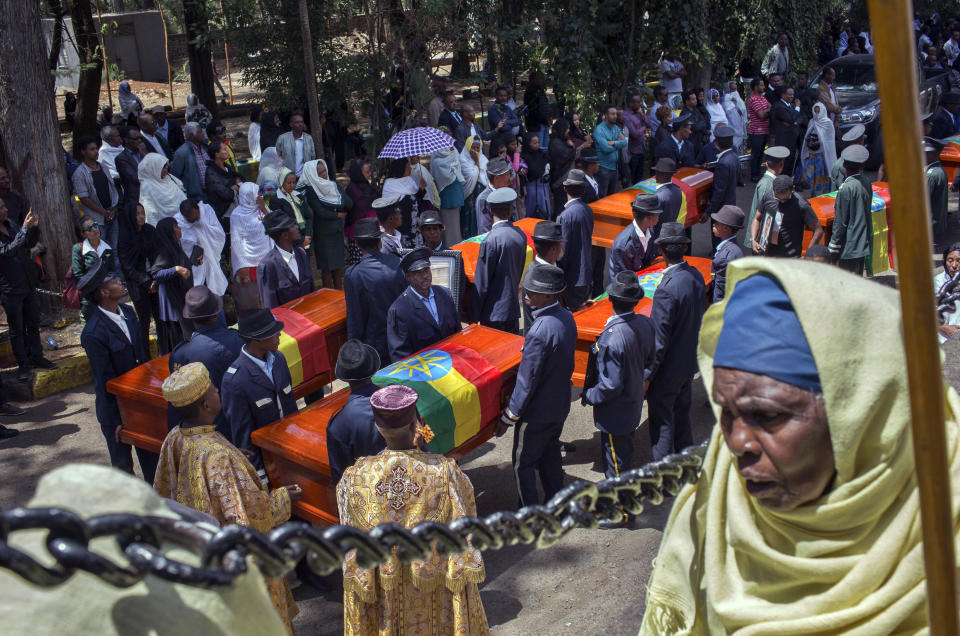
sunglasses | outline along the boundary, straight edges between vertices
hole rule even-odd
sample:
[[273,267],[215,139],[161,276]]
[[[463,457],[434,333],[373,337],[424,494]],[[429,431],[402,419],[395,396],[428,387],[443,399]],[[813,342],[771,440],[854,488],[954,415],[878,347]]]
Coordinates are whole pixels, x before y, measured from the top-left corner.
[[89,232],[93,230],[94,229],[98,229],[100,228],[100,224],[96,222],[93,222],[93,223],[86,227],[83,231],[85,232]]

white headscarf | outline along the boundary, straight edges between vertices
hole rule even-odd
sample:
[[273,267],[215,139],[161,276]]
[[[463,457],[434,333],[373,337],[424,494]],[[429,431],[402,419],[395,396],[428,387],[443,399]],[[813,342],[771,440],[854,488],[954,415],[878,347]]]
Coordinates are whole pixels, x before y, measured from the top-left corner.
[[268,181],[276,182],[279,190],[280,183],[277,183],[279,171],[283,164],[274,146],[263,149],[260,160],[257,185],[261,186]]
[[182,233],[180,244],[185,254],[189,256],[196,244],[203,249],[203,264],[192,267],[194,284],[207,286],[214,294],[221,296],[226,292],[228,282],[220,266],[220,259],[225,243],[225,234],[213,208],[203,202],[198,202],[200,217],[196,222],[190,223],[179,211],[174,217]]
[[259,162],[261,159],[260,138],[261,124],[258,122],[251,122],[248,131],[248,146],[251,156],[251,161]]
[[[419,192],[419,185],[421,178],[426,184],[424,198],[438,208],[440,199],[438,190],[435,182],[429,170],[421,163],[411,164],[411,173],[409,177]],[[416,192],[412,193],[415,197]],[[386,188],[386,182],[383,187]],[[383,196],[387,196],[385,192]]]
[[165,157],[157,153],[150,153],[141,160],[138,167],[138,175],[140,183],[139,203],[144,207],[146,222],[154,226],[163,218],[171,217],[178,213],[180,203],[187,198],[180,180],[170,174],[165,177],[161,178],[162,169],[170,163]]
[[825,105],[821,102],[816,102],[813,106],[813,115],[807,129],[800,158],[803,163],[811,153],[808,147],[808,140],[811,132],[816,132],[820,145],[820,149],[823,153],[826,169],[830,169],[837,158],[833,124],[828,117]]
[[[322,202],[336,206],[341,204],[342,198],[342,194],[337,184],[334,180],[329,179],[329,170],[324,160],[312,160],[304,163],[302,172],[297,185],[297,189],[303,189],[308,186],[312,188],[314,192]],[[317,166],[322,163],[325,168],[328,178],[320,178],[317,172]]]
[[251,182],[241,183],[238,195],[238,203],[230,218],[231,232],[231,258],[234,275],[239,269],[256,266],[274,246],[273,240],[266,234],[261,215],[261,211],[257,205],[259,190],[257,186]]
[[710,89],[707,94],[706,106],[710,119],[709,125],[710,125],[711,136],[710,137],[711,141],[715,139],[715,131],[718,125],[729,125],[729,121],[725,112],[722,101],[713,102],[713,98],[715,94],[718,98],[721,95],[717,89]]
[[296,175],[293,171],[285,167],[281,168],[278,179],[276,196],[283,200],[287,201],[293,209],[295,215],[295,219],[298,225],[304,224],[304,220],[301,213],[302,199],[296,194],[296,187],[292,192],[288,193],[284,190],[283,185],[289,175]]
[[[473,136],[466,140],[466,142],[460,154],[460,161],[461,169],[464,179],[464,193],[465,197],[469,197],[473,192],[478,182],[485,187],[488,183],[486,172],[488,160],[482,151],[482,145],[476,161],[470,153],[471,147],[475,140]],[[476,140],[478,144],[481,141]]]
[[736,88],[736,82],[730,81],[727,85],[727,91],[723,97],[723,106],[729,125],[735,130],[734,143],[734,147],[737,149],[746,138],[747,114],[746,106],[742,98]]
[[454,148],[448,148],[434,152],[431,156],[430,171],[435,181],[438,188],[441,192],[447,187],[455,182],[464,182],[464,179],[458,154]]

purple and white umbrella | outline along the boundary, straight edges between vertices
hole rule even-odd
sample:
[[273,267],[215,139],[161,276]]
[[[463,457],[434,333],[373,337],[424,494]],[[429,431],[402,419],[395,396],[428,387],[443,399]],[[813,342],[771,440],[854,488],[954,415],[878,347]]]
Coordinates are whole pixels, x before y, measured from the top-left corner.
[[390,138],[377,158],[396,159],[422,155],[427,155],[439,150],[454,147],[454,139],[445,133],[435,128],[429,127],[419,127],[403,130]]

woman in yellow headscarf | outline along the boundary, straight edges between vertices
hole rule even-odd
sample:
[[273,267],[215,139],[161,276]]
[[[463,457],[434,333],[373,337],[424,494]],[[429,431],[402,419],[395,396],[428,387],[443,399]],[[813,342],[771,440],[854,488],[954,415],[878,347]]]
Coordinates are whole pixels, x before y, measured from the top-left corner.
[[[718,419],[698,482],[682,490],[674,505],[650,582],[641,634],[868,634],[915,633],[926,628],[926,584],[921,541],[921,526],[910,431],[910,416],[898,297],[894,291],[819,263],[749,258],[730,265],[731,293],[723,303],[711,307],[704,317],[699,349],[700,367]],[[952,481],[960,481],[956,416],[960,403],[954,390],[947,389],[947,452]],[[955,528],[959,507],[956,489],[952,497]]]

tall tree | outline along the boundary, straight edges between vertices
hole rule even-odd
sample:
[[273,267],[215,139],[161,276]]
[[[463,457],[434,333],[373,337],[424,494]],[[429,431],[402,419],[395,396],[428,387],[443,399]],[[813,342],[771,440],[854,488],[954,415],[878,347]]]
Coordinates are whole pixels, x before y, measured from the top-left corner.
[[63,25],[63,19],[66,14],[62,4],[61,0],[47,0],[47,4],[54,20],[51,44],[48,60],[48,67],[54,73],[58,68],[59,62],[59,58],[62,48],[64,23]]
[[103,57],[96,25],[93,18],[91,0],[70,0],[70,13],[74,31],[80,65],[79,80],[77,95],[78,100],[74,141],[80,136],[98,134],[96,121],[99,104],[100,89],[103,72]]
[[212,64],[211,47],[212,38],[210,34],[208,13],[205,0],[183,0],[183,15],[188,41],[188,57],[191,80],[191,89],[198,97],[201,103],[207,107],[216,118],[218,114],[218,107],[214,90],[214,77]]
[[299,0],[298,8],[304,59],[304,75],[311,133],[318,157],[324,157],[323,136],[320,120],[320,115],[313,54],[309,15],[307,7],[307,0]]
[[[50,289],[59,290],[62,284],[62,275],[68,269],[73,236],[73,210],[70,204],[56,112],[52,76],[47,66],[47,50],[41,26],[38,2],[10,2],[0,2],[0,89],[0,145],[13,181],[13,186],[28,198],[40,219],[41,239],[47,247],[47,283]],[[29,120],[29,125],[25,125],[25,115]]]

